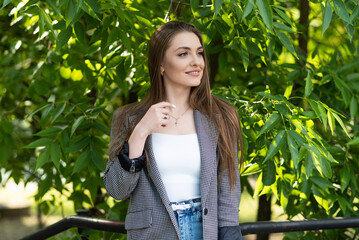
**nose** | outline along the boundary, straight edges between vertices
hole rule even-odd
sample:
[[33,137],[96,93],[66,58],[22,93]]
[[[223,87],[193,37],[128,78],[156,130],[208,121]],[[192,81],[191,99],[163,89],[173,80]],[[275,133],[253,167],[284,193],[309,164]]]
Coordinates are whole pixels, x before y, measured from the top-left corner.
[[194,54],[192,58],[192,62],[191,62],[193,66],[200,66],[203,61],[204,61],[202,56],[198,55],[199,54]]

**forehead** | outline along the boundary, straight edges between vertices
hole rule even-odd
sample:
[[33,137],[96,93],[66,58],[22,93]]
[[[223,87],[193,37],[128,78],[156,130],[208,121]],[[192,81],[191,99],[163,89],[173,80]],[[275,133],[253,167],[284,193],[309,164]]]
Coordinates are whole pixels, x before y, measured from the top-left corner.
[[179,47],[188,47],[197,49],[197,48],[202,46],[198,37],[195,33],[191,32],[180,32],[173,37],[168,47],[175,50]]

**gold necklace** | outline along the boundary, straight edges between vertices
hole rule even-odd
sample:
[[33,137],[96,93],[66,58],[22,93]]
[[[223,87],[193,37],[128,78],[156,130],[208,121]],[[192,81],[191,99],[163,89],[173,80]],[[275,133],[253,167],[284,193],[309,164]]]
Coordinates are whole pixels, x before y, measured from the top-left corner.
[[178,123],[179,125],[178,120],[189,110],[190,106],[178,117],[177,118],[169,114],[168,113],[169,116],[174,118],[175,120],[175,125],[177,128]]

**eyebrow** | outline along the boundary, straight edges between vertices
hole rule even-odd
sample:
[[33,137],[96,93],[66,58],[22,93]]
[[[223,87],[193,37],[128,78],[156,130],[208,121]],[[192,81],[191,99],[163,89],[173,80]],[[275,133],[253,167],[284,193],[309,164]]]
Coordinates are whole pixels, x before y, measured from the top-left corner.
[[[181,50],[179,49],[192,50],[190,49],[192,48],[188,47],[182,46],[184,47],[180,47],[175,50],[176,51]],[[197,48],[197,50],[202,49],[203,49],[203,46],[201,46]]]

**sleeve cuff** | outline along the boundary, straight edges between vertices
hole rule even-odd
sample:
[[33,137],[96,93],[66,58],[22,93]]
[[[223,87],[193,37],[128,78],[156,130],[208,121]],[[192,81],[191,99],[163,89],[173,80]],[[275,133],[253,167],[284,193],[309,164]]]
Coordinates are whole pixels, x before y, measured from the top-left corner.
[[129,148],[128,141],[125,141],[123,146],[117,156],[120,163],[123,169],[129,172],[133,173],[141,171],[145,166],[146,164],[146,155],[144,151],[143,153],[140,157],[131,159],[129,157]]

